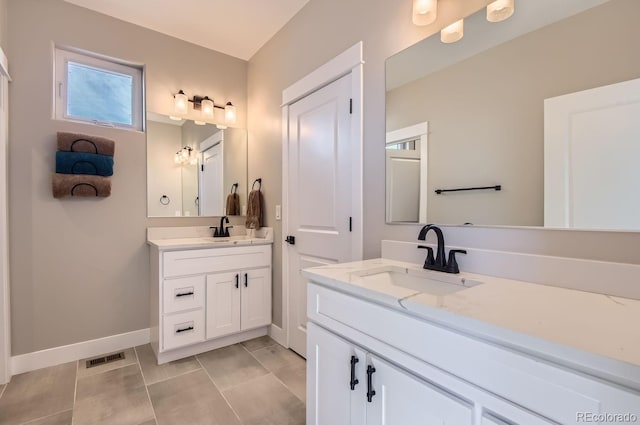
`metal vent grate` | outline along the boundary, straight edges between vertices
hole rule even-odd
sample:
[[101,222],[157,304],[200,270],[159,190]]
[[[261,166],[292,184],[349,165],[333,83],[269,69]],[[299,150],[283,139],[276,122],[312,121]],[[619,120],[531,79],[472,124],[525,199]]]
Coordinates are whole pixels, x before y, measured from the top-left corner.
[[118,353],[112,354],[92,359],[86,361],[86,368],[96,367],[97,366],[108,363],[120,360],[125,359],[125,355],[123,351]]

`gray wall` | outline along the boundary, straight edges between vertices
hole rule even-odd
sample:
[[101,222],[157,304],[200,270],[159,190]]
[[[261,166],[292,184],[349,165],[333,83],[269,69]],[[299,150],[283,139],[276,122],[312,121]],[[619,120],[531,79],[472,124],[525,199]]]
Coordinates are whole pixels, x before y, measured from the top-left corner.
[[[57,0],[9,0],[8,56],[13,80],[10,87],[9,192],[12,329],[12,350],[15,355],[145,328],[149,327],[148,270],[148,250],[145,243],[147,226],[210,225],[215,219],[146,219],[146,173],[145,134],[51,120],[52,42],[75,47],[145,64],[147,105],[149,110],[166,114],[172,113],[172,94],[183,88],[188,95],[208,95],[220,103],[232,100],[238,109],[238,127],[245,127],[247,62],[206,49]],[[81,132],[116,139],[115,164],[111,197],[106,199],[53,199],[51,192],[51,174],[54,170],[55,134],[59,130]]]
[[[380,256],[380,243],[381,239],[415,240],[420,227],[415,225],[385,225],[384,170],[385,114],[385,87],[384,64],[385,59],[437,30],[458,16],[467,15],[485,5],[490,1],[456,2],[458,7],[469,7],[464,11],[451,10],[456,4],[449,2],[439,2],[440,21],[428,27],[418,28],[411,23],[411,1],[381,0],[373,2],[362,0],[311,0],[296,16],[249,61],[249,178],[263,177],[267,212],[266,216],[267,224],[276,228],[276,243],[274,251],[274,323],[282,323],[281,282],[281,223],[273,220],[274,205],[281,203],[281,98],[282,90],[360,40],[364,42],[364,198],[365,258]],[[639,263],[640,233],[589,232],[519,228],[497,228],[483,227],[471,228],[449,227],[445,229],[448,244],[554,255],[635,263]],[[613,0],[631,2],[638,0]]]
[[[640,16],[640,1],[613,1],[548,26],[491,49],[459,63],[387,92],[387,129],[392,130],[429,120],[428,201],[428,221],[438,223],[461,223],[542,226],[544,221],[544,134],[543,99],[640,77],[640,55],[635,54],[640,33],[635,17]],[[433,193],[436,187],[458,187],[503,183],[503,192],[482,192],[440,196]],[[604,31],[593,31],[604,22],[614,23]]]

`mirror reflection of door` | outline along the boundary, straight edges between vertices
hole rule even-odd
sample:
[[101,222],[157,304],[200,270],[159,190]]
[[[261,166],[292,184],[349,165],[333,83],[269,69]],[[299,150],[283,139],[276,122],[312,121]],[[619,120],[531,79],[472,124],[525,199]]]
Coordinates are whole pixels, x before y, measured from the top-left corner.
[[420,170],[420,153],[416,146],[420,141],[407,141],[409,142],[398,143],[386,146],[387,219],[391,222],[419,222]]
[[200,180],[200,192],[199,203],[201,216],[220,216],[224,215],[223,184],[223,142],[220,141],[214,145],[209,147],[202,151],[201,173]]

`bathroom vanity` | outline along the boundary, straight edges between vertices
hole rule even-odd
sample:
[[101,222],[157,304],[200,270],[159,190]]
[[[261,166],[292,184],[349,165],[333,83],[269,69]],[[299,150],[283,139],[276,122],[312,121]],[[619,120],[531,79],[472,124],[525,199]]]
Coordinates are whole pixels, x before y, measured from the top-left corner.
[[471,425],[608,423],[640,421],[640,300],[586,292],[467,272],[455,275],[423,270],[421,264],[381,258],[372,260],[312,268],[302,272],[309,281],[308,293],[307,386],[307,425],[374,424],[436,424]]
[[151,345],[160,364],[267,334],[268,327],[271,323],[271,259],[273,232],[271,228],[263,228],[252,234],[213,238],[208,227],[186,228],[148,228],[148,243],[150,247],[150,285]]

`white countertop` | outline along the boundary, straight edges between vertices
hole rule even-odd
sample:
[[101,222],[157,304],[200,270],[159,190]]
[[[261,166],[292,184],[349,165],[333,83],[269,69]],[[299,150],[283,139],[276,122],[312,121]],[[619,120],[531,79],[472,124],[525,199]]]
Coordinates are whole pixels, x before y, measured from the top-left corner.
[[[419,316],[477,337],[558,361],[580,366],[589,371],[609,370],[613,377],[623,377],[640,386],[640,301],[636,300],[464,272],[458,275],[423,270],[420,265],[385,259],[375,259],[363,261],[303,269],[303,274],[312,281]],[[434,295],[394,285],[386,279],[365,279],[360,275],[386,269],[393,266],[406,269],[408,273],[425,276],[439,280],[464,278],[469,281],[478,281],[482,283],[443,295]]]
[[147,244],[157,247],[160,250],[214,248],[234,246],[273,244],[273,229],[264,227],[256,231],[248,231],[244,234],[245,230],[227,237],[211,237],[211,230],[207,227],[200,226],[198,227],[184,227],[148,228]]

